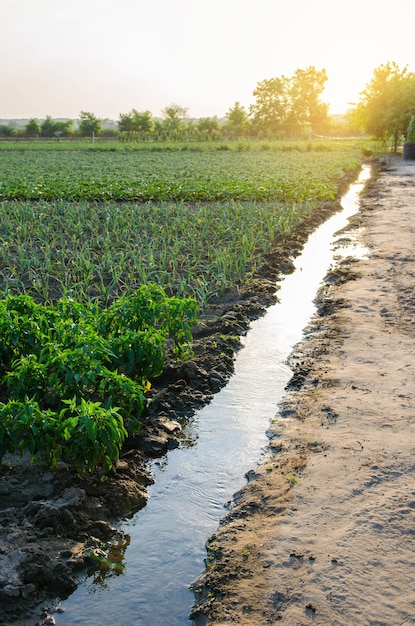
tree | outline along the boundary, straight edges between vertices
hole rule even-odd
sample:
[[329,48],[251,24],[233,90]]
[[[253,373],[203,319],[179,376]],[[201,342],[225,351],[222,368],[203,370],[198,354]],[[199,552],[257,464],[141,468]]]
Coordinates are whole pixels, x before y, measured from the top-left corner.
[[151,112],[147,110],[143,112],[139,112],[134,109],[132,110],[133,116],[133,123],[134,131],[138,133],[143,137],[148,136],[151,132],[153,128],[153,120]]
[[119,132],[123,133],[128,135],[133,132],[134,126],[133,111],[128,113],[120,114],[119,119],[117,123]]
[[16,133],[16,129],[8,124],[0,124],[0,136],[9,137],[14,136],[12,135]]
[[253,93],[256,100],[255,104],[251,105],[250,112],[255,130],[259,133],[269,136],[276,136],[283,133],[285,116],[288,109],[288,79],[283,76],[280,78],[277,77],[265,80],[259,83]]
[[178,135],[183,128],[183,123],[187,116],[188,109],[179,105],[175,103],[173,103],[163,109],[162,111],[163,119],[164,117],[163,124],[164,130],[170,135]]
[[57,133],[59,133],[64,136],[68,136],[73,134],[73,120],[56,120],[54,123],[55,133],[53,134],[57,135]]
[[148,138],[153,129],[154,122],[150,111],[139,112],[135,109],[132,109],[129,113],[121,114],[118,123],[118,128],[120,133],[124,134],[128,140]]
[[102,131],[102,121],[90,112],[81,111],[79,117],[80,121],[79,126],[79,134],[82,136],[95,136],[99,135]]
[[289,96],[291,108],[289,118],[294,130],[303,128],[308,126],[310,130],[318,130],[327,123],[328,117],[328,105],[320,100],[321,95],[324,90],[327,79],[326,69],[318,71],[312,66],[304,70],[297,69],[290,81],[289,90]]
[[415,109],[415,74],[408,72],[407,65],[402,71],[395,62],[387,62],[374,70],[373,76],[361,94],[361,99],[351,113],[354,124],[373,136],[377,139],[386,141],[391,136],[394,141],[395,151],[401,134],[406,130],[410,119]]
[[41,135],[44,137],[53,137],[56,129],[55,128],[55,123],[49,114],[41,124],[40,129],[41,127]]
[[247,112],[243,106],[241,106],[239,102],[235,102],[233,107],[230,108],[226,114],[226,128],[232,135],[237,136],[243,136],[246,132],[249,125],[248,115]]
[[250,110],[254,126],[259,133],[271,136],[298,135],[307,131],[315,130],[328,121],[328,105],[322,102],[320,98],[327,80],[326,70],[317,71],[315,67],[311,66],[303,70],[299,68],[290,79],[284,76],[267,79],[259,83],[253,93],[256,99]]
[[40,126],[41,135],[44,137],[51,137],[63,135],[66,136],[72,134],[73,120],[54,120],[48,115],[45,119]]
[[39,135],[41,130],[39,122],[34,118],[32,118],[26,123],[25,128],[25,134],[29,136],[35,136]]
[[218,137],[220,133],[220,123],[216,115],[213,117],[207,117],[199,118],[197,122],[197,129],[202,137],[208,139],[214,139]]

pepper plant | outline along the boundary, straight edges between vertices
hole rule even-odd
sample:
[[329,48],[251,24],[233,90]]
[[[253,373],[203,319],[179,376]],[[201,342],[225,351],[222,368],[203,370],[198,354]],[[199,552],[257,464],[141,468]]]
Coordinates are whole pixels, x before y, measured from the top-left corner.
[[168,297],[159,285],[143,285],[136,292],[122,297],[107,308],[102,310],[90,301],[83,303],[69,297],[63,298],[54,305],[37,304],[28,296],[9,296],[0,301],[0,459],[8,452],[28,452],[47,466],[52,467],[60,460],[73,463],[79,472],[101,470],[107,472],[118,458],[121,447],[128,435],[138,432],[141,425],[140,418],[147,405],[146,393],[151,385],[150,380],[162,373],[169,342],[178,358],[191,354],[191,328],[197,322],[198,312],[196,301],[191,298]]

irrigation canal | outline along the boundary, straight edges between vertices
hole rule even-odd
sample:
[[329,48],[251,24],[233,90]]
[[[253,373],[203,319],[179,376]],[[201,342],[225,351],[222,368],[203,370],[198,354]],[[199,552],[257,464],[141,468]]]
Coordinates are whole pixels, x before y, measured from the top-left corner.
[[360,191],[371,170],[364,168],[359,178],[342,200],[342,210],[327,221],[311,234],[302,254],[295,261],[296,270],[282,280],[278,294],[280,302],[270,307],[265,316],[253,323],[237,356],[234,375],[209,405],[200,410],[189,423],[184,444],[153,463],[155,483],[149,488],[150,496],[147,506],[129,519],[121,522],[108,557],[109,564],[106,569],[92,573],[68,599],[62,602],[63,613],[55,614],[57,626],[95,626],[122,624],[133,626],[187,626],[194,597],[188,586],[204,570],[205,541],[216,529],[220,520],[226,513],[226,504],[244,484],[244,474],[256,466],[267,444],[266,431],[284,394],[284,389],[292,374],[286,361],[294,345],[301,340],[303,332],[315,310],[313,302],[320,284],[338,252],[334,251],[335,233],[347,225],[347,219],[358,211]]

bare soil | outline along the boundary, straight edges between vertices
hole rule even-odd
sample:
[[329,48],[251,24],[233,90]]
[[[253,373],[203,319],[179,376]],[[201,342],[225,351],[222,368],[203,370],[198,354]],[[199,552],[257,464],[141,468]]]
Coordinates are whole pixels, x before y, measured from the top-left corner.
[[[367,190],[362,210],[351,228],[359,228],[371,252],[370,260],[344,264],[331,273],[330,286],[320,297],[319,314],[291,358],[295,372],[279,414],[269,430],[270,446],[268,461],[249,475],[253,479],[235,499],[233,508],[209,543],[209,568],[194,586],[198,600],[193,616],[198,623],[272,624],[285,618],[286,623],[362,624],[405,623],[400,617],[390,621],[388,612],[399,610],[406,615],[413,600],[408,582],[411,557],[407,546],[414,532],[415,491],[410,491],[409,465],[413,450],[410,419],[413,406],[413,289],[414,255],[413,251],[414,165],[397,160],[375,166],[376,175]],[[211,304],[194,333],[194,359],[184,364],[168,362],[162,376],[153,382],[152,401],[139,436],[129,441],[114,472],[102,483],[98,477],[78,476],[65,464],[50,473],[12,457],[0,465],[0,625],[47,623],[57,597],[64,598],[76,588],[81,575],[103,557],[116,521],[145,505],[150,477],[146,460],[180,444],[182,422],[210,400],[232,375],[235,352],[252,319],[260,316],[275,299],[275,280],[292,269],[291,259],[299,253],[310,231],[340,207],[337,201],[323,206],[298,227],[292,238],[278,241],[250,287],[237,289]],[[359,603],[365,584],[374,596],[374,621],[356,621],[356,614],[366,615]],[[371,583],[373,567],[381,579],[378,597]],[[385,582],[392,584],[386,595]],[[379,498],[373,504],[368,495]]]
[[402,157],[386,160],[384,169],[367,184],[359,213],[349,227],[369,250],[368,259],[343,261],[327,278],[327,286],[318,296],[318,313],[291,358],[294,374],[269,433],[269,455],[255,470],[245,488],[234,497],[234,506],[207,544],[208,556],[206,572],[193,584],[199,601],[192,614],[197,624],[259,626],[283,623],[288,625],[392,625],[415,624],[415,475],[415,162],[403,161]]

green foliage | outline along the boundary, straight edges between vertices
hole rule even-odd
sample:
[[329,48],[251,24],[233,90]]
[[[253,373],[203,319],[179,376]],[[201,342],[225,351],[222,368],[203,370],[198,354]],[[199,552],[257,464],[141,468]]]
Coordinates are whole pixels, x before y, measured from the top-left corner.
[[171,103],[162,110],[163,119],[163,127],[167,134],[173,136],[183,128],[185,118],[186,118],[188,109],[182,106],[175,103]]
[[219,139],[221,135],[221,125],[218,118],[216,116],[210,117],[199,118],[197,122],[197,129],[203,139],[208,139],[212,140]]
[[85,143],[79,152],[61,150],[62,142],[55,142],[55,150],[0,151],[2,178],[0,185],[0,289],[4,296],[0,303],[0,459],[7,452],[28,452],[49,467],[61,460],[73,463],[79,471],[108,470],[117,459],[125,436],[139,431],[150,382],[162,372],[167,350],[184,359],[191,354],[192,327],[197,323],[198,309],[195,298],[203,306],[211,296],[250,279],[276,239],[287,234],[321,202],[335,198],[339,184],[345,173],[358,167],[361,159],[359,142],[231,143],[191,151],[185,144],[165,144],[162,150],[123,149],[116,152],[90,150]]
[[415,115],[413,115],[410,120],[407,131],[406,136],[406,141],[409,143],[415,143]]
[[44,137],[53,137],[59,135],[67,136],[72,134],[73,120],[54,120],[48,115],[45,119],[40,126],[41,135]]
[[0,137],[12,137],[17,131],[14,127],[8,124],[0,124]]
[[[227,150],[201,149],[197,152],[180,150],[108,152],[80,151],[0,152],[0,165],[3,176],[0,186],[0,253],[0,294],[29,294],[38,301],[55,301],[69,293],[78,300],[99,302],[104,307],[124,293],[134,292],[138,284],[157,283],[171,295],[196,297],[202,307],[214,295],[223,293],[229,286],[247,282],[270,249],[276,237],[292,232],[299,220],[312,211],[316,203],[333,199],[339,182],[347,172],[358,167],[361,160],[361,141],[341,142],[226,142]],[[92,309],[75,311],[75,303],[64,300],[69,315],[82,326],[84,317],[95,314]]]
[[26,450],[36,459],[43,463],[48,467],[54,467],[61,458],[62,454],[62,443],[60,435],[60,423],[59,416],[50,409],[41,409],[36,401],[30,400],[20,401],[11,399],[5,404],[0,402],[0,459],[8,452],[13,453],[19,452],[23,454]]
[[29,296],[10,296],[0,301],[0,396],[9,401],[0,404],[0,459],[7,452],[28,451],[48,466],[53,466],[61,459],[74,463],[78,471],[93,471],[98,468],[108,471],[118,458],[120,448],[128,433],[137,433],[140,428],[139,418],[147,404],[145,395],[150,386],[149,380],[162,372],[168,341],[173,341],[177,355],[181,356],[190,352],[191,327],[197,322],[197,305],[192,299],[169,298],[160,286],[145,285],[129,296],[124,296],[102,311],[90,302],[84,304],[67,297],[57,302],[56,306],[36,304]]
[[32,118],[26,123],[25,128],[25,134],[29,136],[36,136],[40,134],[41,130],[40,125],[37,119],[33,118]]
[[304,70],[298,69],[291,78],[283,76],[267,79],[259,83],[253,93],[256,100],[250,111],[253,121],[254,132],[266,136],[301,136],[313,130],[318,131],[327,123],[328,115],[328,106],[320,100],[327,78],[326,70],[317,71],[314,67],[310,66]]
[[80,119],[79,128],[79,134],[83,136],[87,136],[91,137],[93,135],[98,136],[102,131],[102,121],[98,118],[93,113],[89,112],[81,111],[79,118]]
[[226,113],[226,128],[232,135],[237,136],[243,136],[248,128],[249,124],[248,116],[245,108],[241,106],[239,102],[235,102],[234,106]]
[[133,140],[148,139],[153,129],[153,119],[150,111],[139,112],[135,109],[132,109],[129,113],[121,114],[118,121],[118,129],[121,134],[121,139],[131,141]]
[[[320,184],[329,180],[337,167],[349,167],[347,161],[356,157],[356,150],[337,144],[331,149],[316,143],[315,149],[319,151],[319,159],[314,153],[314,147],[295,143],[285,144],[278,149],[254,150],[252,155],[249,144],[239,142],[234,149],[207,151],[133,151],[109,153],[96,151],[72,152],[44,151],[40,154],[36,152],[0,152],[0,163],[2,174],[0,189],[0,199],[91,201],[182,201],[271,200],[297,201],[316,199],[322,199],[327,188]],[[335,183],[330,188],[335,191]]]
[[413,110],[415,106],[415,73],[409,72],[406,66],[402,71],[395,62],[389,62],[375,69],[371,80],[366,86],[360,101],[352,112],[355,126],[364,130],[368,133],[380,140],[386,140],[392,137],[395,143],[395,150],[402,132],[408,125]]
[[94,402],[81,399],[80,404],[75,399],[62,401],[68,406],[60,411],[60,426],[62,437],[70,444],[65,448],[66,458],[74,463],[79,472],[86,471],[94,472],[99,466],[106,472],[110,470],[113,464],[119,457],[119,452],[124,441],[128,434],[124,426],[124,422],[116,407],[105,409],[100,402]]

